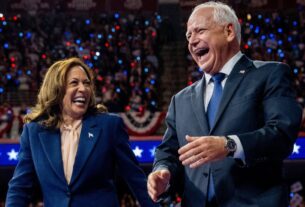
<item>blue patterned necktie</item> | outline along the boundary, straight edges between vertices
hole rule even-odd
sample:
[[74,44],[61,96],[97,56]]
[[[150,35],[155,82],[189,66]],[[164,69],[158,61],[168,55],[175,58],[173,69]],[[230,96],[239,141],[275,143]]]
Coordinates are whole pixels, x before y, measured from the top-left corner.
[[[222,94],[222,87],[221,83],[224,78],[225,78],[225,74],[221,73],[216,73],[218,74],[213,75],[211,79],[214,83],[214,87],[213,91],[212,96],[208,105],[207,110],[208,121],[210,129],[213,127],[215,120],[216,115],[220,101]],[[215,192],[213,180],[213,176],[210,168],[209,178],[208,191],[208,201],[211,201],[215,196]]]
[[220,101],[222,94],[222,87],[221,83],[224,78],[225,78],[225,74],[223,73],[216,73],[216,74],[212,76],[211,80],[214,82],[214,86],[213,93],[208,105],[207,109],[207,113],[208,121],[210,129],[213,127],[215,120],[216,115]]

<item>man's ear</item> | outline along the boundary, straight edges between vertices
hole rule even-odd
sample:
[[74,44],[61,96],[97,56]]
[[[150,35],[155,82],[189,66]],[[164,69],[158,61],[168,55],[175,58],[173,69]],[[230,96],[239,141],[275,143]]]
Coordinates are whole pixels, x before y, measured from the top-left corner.
[[224,31],[228,41],[231,42],[236,36],[235,30],[233,25],[234,24],[230,23],[226,25],[224,29]]

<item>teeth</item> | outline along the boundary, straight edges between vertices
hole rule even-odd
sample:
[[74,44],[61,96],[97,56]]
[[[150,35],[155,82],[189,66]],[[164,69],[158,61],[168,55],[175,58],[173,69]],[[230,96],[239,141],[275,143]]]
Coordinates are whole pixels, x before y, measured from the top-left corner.
[[73,100],[74,102],[85,103],[85,101],[86,101],[84,97],[78,97]]

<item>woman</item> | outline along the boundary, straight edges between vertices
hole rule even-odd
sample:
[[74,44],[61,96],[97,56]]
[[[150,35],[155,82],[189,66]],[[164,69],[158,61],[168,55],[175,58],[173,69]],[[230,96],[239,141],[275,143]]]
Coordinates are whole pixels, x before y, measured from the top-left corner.
[[6,206],[27,206],[30,200],[30,191],[34,181],[37,176],[43,195],[44,206],[67,207],[65,206],[77,207],[92,206],[96,207],[119,206],[114,183],[115,168],[126,181],[142,206],[154,206],[147,194],[145,175],[139,166],[129,146],[127,133],[125,132],[122,120],[117,116],[104,113],[106,108],[96,107],[92,72],[81,60],[74,58],[56,62],[51,66],[46,74],[38,95],[38,102],[30,114],[25,116],[25,125],[21,136],[20,143],[19,161],[9,185],[6,201]]

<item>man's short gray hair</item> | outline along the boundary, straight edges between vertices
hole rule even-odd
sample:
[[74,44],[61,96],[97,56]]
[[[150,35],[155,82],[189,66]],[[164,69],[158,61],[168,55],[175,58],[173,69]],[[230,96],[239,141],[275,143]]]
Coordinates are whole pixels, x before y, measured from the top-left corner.
[[213,18],[216,23],[220,25],[224,25],[228,23],[232,23],[235,31],[236,33],[237,39],[240,45],[241,39],[241,27],[236,14],[234,10],[229,6],[221,2],[210,1],[198,5],[194,8],[189,18],[189,21],[197,11],[204,8],[213,8],[214,10],[213,14]]

